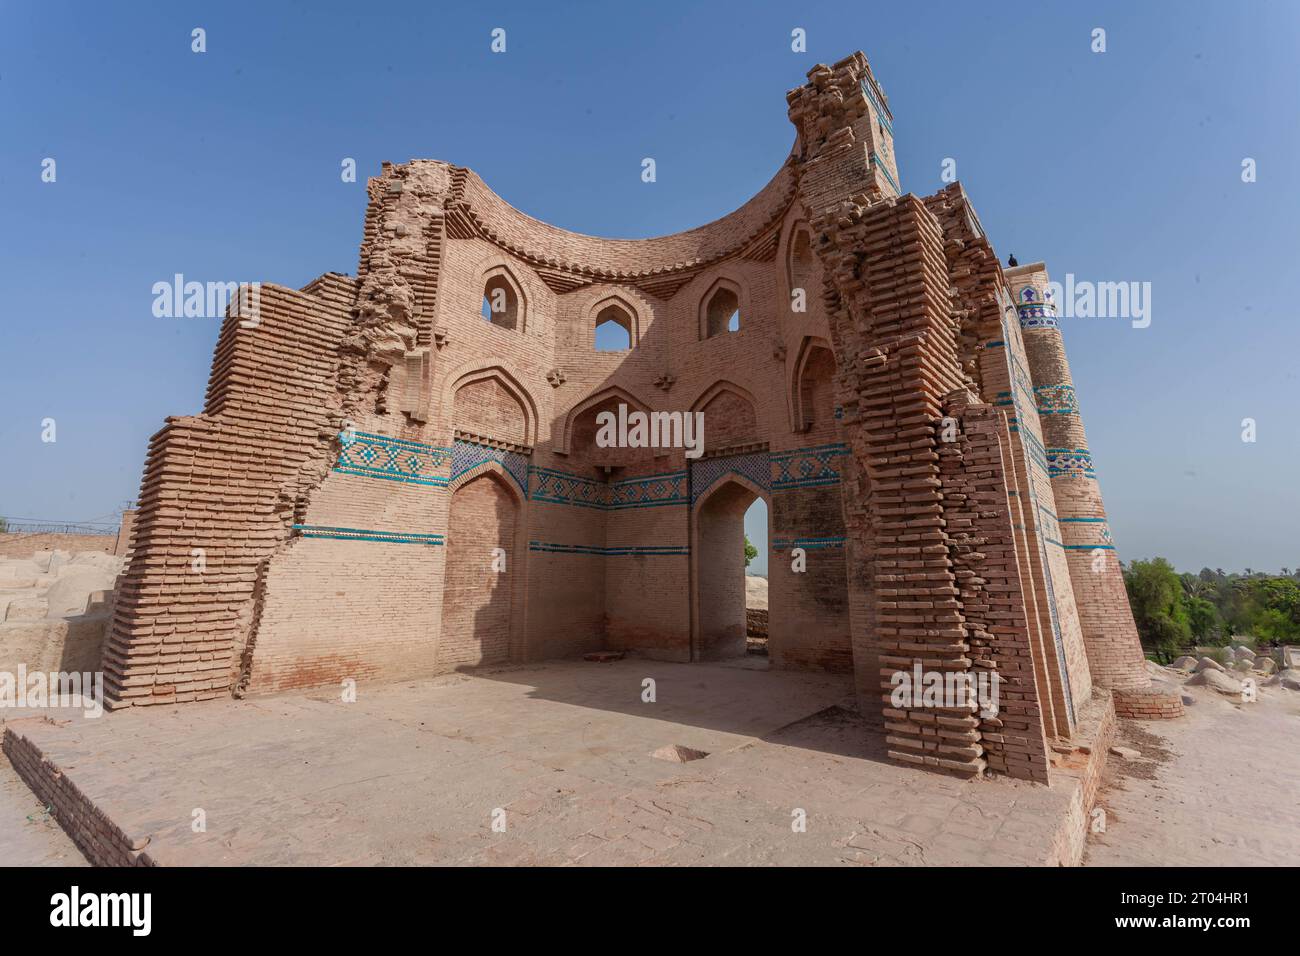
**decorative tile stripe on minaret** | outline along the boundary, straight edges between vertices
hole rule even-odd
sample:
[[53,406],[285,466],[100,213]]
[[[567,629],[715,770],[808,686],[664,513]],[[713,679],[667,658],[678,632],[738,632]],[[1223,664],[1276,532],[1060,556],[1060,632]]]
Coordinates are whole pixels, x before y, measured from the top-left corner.
[[1066,553],[1090,669],[1096,684],[1122,690],[1144,688],[1150,683],[1110,531],[1093,460],[1088,445],[1045,265],[1039,262],[1005,271],[1013,290],[1033,382],[1060,527],[1060,539],[1047,542],[1049,547],[1061,547]]

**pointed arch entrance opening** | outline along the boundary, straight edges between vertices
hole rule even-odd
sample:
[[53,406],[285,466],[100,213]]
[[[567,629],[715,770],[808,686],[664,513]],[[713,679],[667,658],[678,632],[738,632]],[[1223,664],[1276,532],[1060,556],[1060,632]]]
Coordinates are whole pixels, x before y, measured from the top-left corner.
[[769,507],[763,541],[752,543],[766,555],[770,528],[770,501],[766,492],[739,476],[729,476],[710,489],[695,505],[693,527],[692,604],[695,612],[692,639],[692,660],[712,661],[743,657],[747,654],[745,516],[753,504],[760,499]]

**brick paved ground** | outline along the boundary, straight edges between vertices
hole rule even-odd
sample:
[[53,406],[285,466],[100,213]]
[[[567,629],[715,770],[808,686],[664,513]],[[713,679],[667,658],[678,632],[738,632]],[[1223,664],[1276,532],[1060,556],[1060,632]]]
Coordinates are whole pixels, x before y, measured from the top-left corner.
[[[147,851],[164,864],[529,864],[762,864],[1024,864],[1042,860],[1061,821],[1068,788],[1050,789],[1015,780],[963,781],[889,762],[859,717],[844,708],[851,691],[845,678],[755,669],[752,663],[682,665],[627,660],[612,664],[569,662],[361,688],[356,704],[320,692],[125,712],[99,720],[55,724],[38,719],[10,721],[9,730],[27,735],[129,834],[153,836]],[[709,757],[683,764],[652,758],[652,751],[674,744],[706,751]],[[657,680],[655,704],[640,700],[645,676]],[[791,831],[796,808],[807,813],[807,833]],[[193,810],[206,813],[207,832],[191,831]],[[506,832],[492,831],[493,811],[505,810]]]

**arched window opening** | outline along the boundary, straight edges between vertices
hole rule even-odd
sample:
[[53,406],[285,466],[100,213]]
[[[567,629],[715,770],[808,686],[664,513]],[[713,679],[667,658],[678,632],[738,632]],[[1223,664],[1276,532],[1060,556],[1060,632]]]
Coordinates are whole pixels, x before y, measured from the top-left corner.
[[722,287],[715,292],[709,302],[706,312],[706,322],[707,338],[723,333],[739,331],[740,325],[739,299],[734,291],[726,287]]
[[594,340],[594,346],[597,351],[609,352],[630,350],[633,346],[633,325],[631,316],[622,308],[616,305],[609,305],[597,313]]
[[519,296],[509,281],[503,275],[497,275],[490,278],[485,284],[481,308],[481,314],[484,320],[503,328],[514,330],[519,327],[520,309]]

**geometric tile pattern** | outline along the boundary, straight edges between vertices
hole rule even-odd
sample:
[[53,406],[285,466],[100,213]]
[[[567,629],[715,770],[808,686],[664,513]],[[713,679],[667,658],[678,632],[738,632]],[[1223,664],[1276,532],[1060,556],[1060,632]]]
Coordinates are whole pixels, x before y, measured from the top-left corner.
[[1086,449],[1048,448],[1046,452],[1049,476],[1054,477],[1080,477],[1095,478],[1096,476],[1090,452]]
[[606,507],[612,509],[636,508],[687,503],[687,471],[669,473],[621,480],[609,483]]
[[841,481],[838,459],[845,458],[849,455],[847,446],[843,442],[770,454],[770,485],[775,490],[781,490],[804,487],[836,484]]
[[334,471],[346,474],[409,483],[433,486],[445,486],[448,481],[443,472],[451,458],[450,450],[408,440],[361,432],[345,432],[342,436],[342,446]]
[[534,466],[531,470],[531,488],[529,493],[532,500],[597,508],[604,508],[606,484],[591,478]]
[[531,470],[532,480],[531,497],[535,500],[607,510],[612,510],[685,504],[687,472],[681,471],[604,482],[592,478],[534,466]]
[[1055,307],[1049,304],[1040,303],[1018,304],[1017,309],[1021,329],[1059,328]]
[[1017,303],[1017,311],[1021,329],[1058,328],[1056,305],[1050,301],[1051,295],[1049,291],[1047,301],[1037,297],[1035,290],[1031,287],[1026,287],[1021,291],[1020,296],[1021,301]]
[[1079,414],[1079,408],[1074,388],[1070,385],[1059,384],[1033,387],[1039,415],[1056,414]]
[[529,462],[526,456],[509,450],[459,439],[455,439],[452,453],[452,464],[450,480],[454,481],[462,475],[487,462],[499,462],[507,473],[512,476],[527,498]]
[[[744,477],[763,491],[782,490],[838,484],[841,480],[838,460],[848,455],[848,447],[840,442],[812,447],[772,453],[764,451],[708,458],[690,462],[687,470],[604,482],[594,478],[536,466],[529,467],[530,481],[528,496],[534,500],[607,510],[648,507],[694,503],[712,487],[729,475]],[[458,440],[453,477],[460,473],[460,444]]]
[[692,504],[714,485],[728,475],[734,475],[745,478],[764,491],[768,491],[772,488],[770,458],[767,452],[750,453],[716,457],[691,462],[689,469],[690,475],[690,495]]

